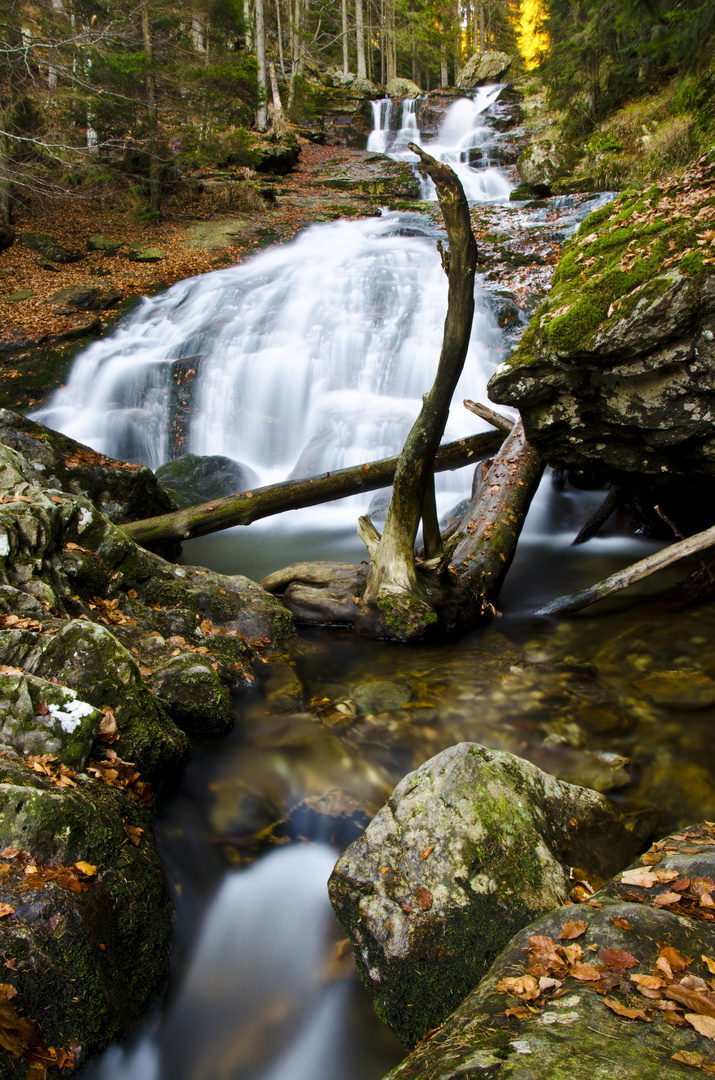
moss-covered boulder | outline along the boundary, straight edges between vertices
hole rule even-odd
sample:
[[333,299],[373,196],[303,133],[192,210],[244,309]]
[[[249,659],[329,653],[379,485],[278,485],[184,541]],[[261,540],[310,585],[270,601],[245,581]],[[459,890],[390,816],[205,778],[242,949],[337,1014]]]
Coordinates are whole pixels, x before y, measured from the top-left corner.
[[[2,982],[17,991],[11,1002],[18,1014],[34,1022],[40,1043],[66,1052],[70,1060],[81,1062],[121,1035],[138,1017],[167,976],[171,910],[164,875],[152,838],[151,821],[145,808],[121,791],[85,776],[76,777],[73,785],[60,787],[53,779],[28,769],[22,762],[0,758],[0,830],[4,847],[0,891],[3,916],[0,926],[0,950],[6,962]],[[11,1053],[8,1013],[4,1010],[0,1078],[24,1078],[29,1064],[20,1046],[16,1061]]]
[[408,98],[412,99],[420,96],[423,92],[418,85],[410,79],[404,78],[393,78],[386,84],[386,93],[389,97],[403,99]]
[[593,791],[562,783],[520,758],[465,742],[438,755],[402,780],[361,838],[354,842],[338,861],[329,882],[329,893],[340,924],[352,941],[360,974],[373,997],[377,1013],[407,1046],[414,1046],[428,1031],[440,1024],[477,983],[513,935],[534,918],[564,903],[569,891],[569,867],[576,865],[605,875],[628,863],[652,829],[658,816],[650,812],[627,813]]
[[78,769],[85,765],[100,727],[103,713],[78,696],[75,690],[43,679],[7,670],[0,677],[0,743],[26,754],[35,755],[52,755],[68,767]]
[[565,247],[548,297],[535,313],[518,347],[491,379],[488,392],[493,401],[519,407],[529,439],[551,464],[588,471],[626,484],[641,476],[656,484],[715,475],[715,435],[712,423],[715,397],[715,167],[712,153],[692,167],[684,177],[642,192],[629,191],[591,215]]
[[565,176],[568,172],[568,164],[562,148],[549,139],[532,142],[519,157],[517,163],[517,169],[522,183],[534,193],[540,196],[550,195],[555,182]]
[[180,508],[194,506],[204,502],[248,490],[260,483],[259,477],[251,468],[223,455],[207,455],[185,454],[161,466],[156,471],[157,482],[171,495]]
[[594,894],[586,904],[563,907],[521,931],[497,959],[487,975],[437,1032],[388,1075],[390,1080],[440,1080],[476,1076],[499,1080],[673,1080],[711,1073],[715,1064],[712,1039],[715,1011],[712,983],[715,929],[710,912],[715,884],[715,846],[712,825],[693,827],[657,843],[644,857]]
[[473,88],[484,84],[501,82],[508,72],[514,60],[513,56],[501,51],[486,50],[472,55],[460,72],[457,82],[458,88]]
[[209,660],[191,653],[173,657],[152,674],[148,684],[158,699],[166,704],[175,722],[190,735],[205,736],[225,734],[235,723],[235,712],[230,693],[221,681]]
[[46,234],[34,232],[24,232],[20,234],[20,242],[30,250],[55,263],[67,264],[81,260],[83,255],[69,251],[54,238]]
[[177,504],[159,485],[150,469],[105,456],[71,438],[8,409],[0,409],[0,443],[17,451],[30,467],[29,479],[39,487],[58,488],[69,493],[86,496],[101,512],[115,522],[133,521],[172,511]]

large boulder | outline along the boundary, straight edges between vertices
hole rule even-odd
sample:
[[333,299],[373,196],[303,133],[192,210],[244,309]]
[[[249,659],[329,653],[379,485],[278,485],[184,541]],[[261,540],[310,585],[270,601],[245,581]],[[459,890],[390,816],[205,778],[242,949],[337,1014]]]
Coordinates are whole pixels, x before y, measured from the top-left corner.
[[79,253],[69,251],[54,238],[46,234],[34,232],[24,232],[19,235],[23,246],[54,263],[67,264],[81,260],[83,256]]
[[598,890],[585,905],[562,907],[519,933],[496,961],[485,978],[436,1033],[389,1074],[389,1080],[452,1080],[457,1077],[482,1076],[496,1080],[675,1080],[713,1072],[712,1040],[715,1035],[715,999],[712,989],[715,949],[713,910],[715,887],[715,846],[712,825],[705,824],[660,841],[641,860]]
[[138,520],[173,511],[177,505],[167,492],[163,490],[150,469],[108,457],[56,431],[8,409],[0,409],[0,443],[18,452],[29,469],[28,479],[37,486],[55,488],[88,498],[96,508],[116,523]]
[[407,98],[417,98],[423,93],[418,85],[411,80],[404,78],[393,78],[386,84],[386,93],[389,97],[402,99]]
[[471,88],[490,83],[501,82],[513,63],[514,57],[504,52],[487,50],[473,54],[467,62],[458,77],[456,85],[460,88]]
[[172,496],[180,508],[194,506],[204,502],[248,490],[260,483],[259,477],[251,468],[223,455],[207,455],[185,454],[160,466],[156,471],[157,482]]
[[715,205],[712,198],[713,154],[693,165],[683,178],[640,192],[628,191],[587,218],[565,248],[548,297],[537,310],[517,349],[489,381],[491,400],[519,407],[528,437],[550,464],[587,471],[628,484],[634,477],[646,477],[651,484],[715,477],[715,430],[711,422],[715,403],[715,230]]
[[167,976],[172,912],[164,875],[153,840],[150,816],[143,805],[125,792],[86,776],[62,773],[48,765],[33,772],[23,761],[0,757],[0,831],[3,847],[3,873],[0,877],[0,949],[5,959],[3,978],[3,1052],[0,1056],[0,1078],[16,1080],[28,1073],[30,1048],[48,1066],[63,1060],[80,1063],[126,1032],[160,989]]
[[657,815],[647,812],[627,813],[593,791],[562,783],[519,757],[465,742],[442,752],[400,782],[361,838],[354,842],[338,861],[329,882],[329,893],[339,922],[352,941],[360,974],[372,995],[377,1013],[407,1046],[414,1046],[428,1031],[440,1024],[477,983],[514,934],[538,916],[564,903],[569,891],[569,868],[575,865],[605,877],[627,864],[653,829]]
[[551,140],[547,139],[532,142],[517,160],[517,170],[523,185],[529,188],[538,195],[543,196],[551,194],[551,189],[555,182],[567,174],[568,166],[563,150]]

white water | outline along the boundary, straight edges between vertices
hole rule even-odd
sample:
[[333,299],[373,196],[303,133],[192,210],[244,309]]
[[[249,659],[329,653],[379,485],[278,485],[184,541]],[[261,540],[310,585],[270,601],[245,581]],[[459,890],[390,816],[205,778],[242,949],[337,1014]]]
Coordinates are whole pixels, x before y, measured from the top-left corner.
[[345,983],[322,978],[334,937],[326,884],[337,856],[327,847],[304,845],[277,850],[247,870],[227,876],[206,913],[180,989],[154,1030],[128,1051],[116,1048],[108,1053],[93,1071],[94,1080],[160,1080],[161,1076],[191,1080],[331,1080],[351,1073],[349,1060],[341,1060],[349,1050],[344,1034],[348,989]]
[[[502,89],[502,85],[479,87],[471,98],[457,99],[448,109],[435,139],[429,140],[422,137],[418,129],[419,99],[403,101],[401,127],[396,131],[390,129],[395,107],[389,98],[373,102],[373,117],[375,128],[368,140],[368,149],[385,153],[393,159],[416,164],[419,158],[407,148],[410,142],[424,148],[433,156],[450,164],[459,177],[468,200],[475,202],[507,202],[514,187],[500,168],[471,168],[472,152],[477,150],[488,159],[488,150],[495,134],[485,122],[485,115],[490,106],[495,103]],[[437,198],[432,180],[425,177],[422,181],[421,197],[426,201]]]

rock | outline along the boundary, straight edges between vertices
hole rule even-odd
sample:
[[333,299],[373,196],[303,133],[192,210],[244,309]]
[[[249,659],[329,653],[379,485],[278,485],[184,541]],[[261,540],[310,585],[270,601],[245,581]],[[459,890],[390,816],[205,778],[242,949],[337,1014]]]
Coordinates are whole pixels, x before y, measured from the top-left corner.
[[122,294],[116,290],[103,290],[95,286],[89,285],[85,286],[73,286],[62,289],[54,293],[51,299],[55,307],[54,314],[67,314],[77,311],[93,311],[106,310],[121,300]]
[[130,245],[126,256],[129,261],[133,261],[147,263],[154,263],[163,260],[166,256],[166,252],[158,248],[148,247],[144,247],[136,245]]
[[26,247],[54,263],[67,264],[80,261],[82,256],[67,250],[52,237],[46,234],[31,232],[24,232],[20,234],[20,242]]
[[354,700],[359,712],[363,714],[371,714],[399,708],[411,699],[411,690],[406,684],[398,682],[391,682],[384,680],[367,681],[351,686],[348,691],[349,697]]
[[123,522],[139,520],[174,510],[177,504],[159,485],[150,469],[107,457],[62,434],[7,409],[0,409],[0,443],[20,453],[30,470],[27,477],[32,483],[84,496],[113,522]]
[[169,493],[180,508],[194,506],[204,502],[248,490],[260,484],[260,478],[251,468],[225,456],[185,454],[159,467],[155,475],[161,487]]
[[255,167],[258,172],[284,175],[292,171],[296,166],[300,152],[300,145],[297,139],[291,132],[287,132],[283,138],[279,139],[272,135],[263,137],[251,148],[256,157]]
[[[715,928],[708,908],[699,903],[715,889],[715,848],[711,826],[697,826],[659,842],[644,858],[595,893],[589,903],[561,908],[521,931],[498,958],[487,975],[435,1034],[389,1074],[389,1080],[449,1080],[464,1076],[487,1076],[492,1080],[614,1080],[662,1080],[690,1075],[712,1061],[712,1042],[707,1038],[712,1016],[710,959],[715,951]],[[678,881],[678,892],[669,891],[669,884]]]
[[715,703],[715,681],[699,670],[673,670],[671,671],[651,671],[633,680],[633,685],[643,694],[657,704],[688,710],[696,710],[706,708]]
[[71,769],[82,769],[88,758],[103,716],[102,712],[79,698],[75,690],[18,672],[0,675],[0,743],[26,754],[38,755],[51,754]]
[[124,241],[112,241],[103,234],[93,234],[87,241],[87,249],[90,251],[98,251],[102,252],[107,256],[115,256],[124,243]]
[[230,693],[222,684],[216,671],[211,667],[210,662],[193,654],[175,656],[149,677],[148,684],[158,699],[167,706],[175,723],[189,735],[208,736],[224,734],[234,726],[235,712]]
[[460,88],[470,88],[489,83],[501,82],[513,63],[513,56],[499,51],[485,51],[474,53],[467,62],[458,77],[456,85]]
[[16,235],[13,229],[7,224],[3,222],[0,222],[0,251],[9,248],[14,242],[16,238]]
[[48,260],[40,256],[38,256],[33,262],[42,269],[57,273],[62,273],[61,268],[55,265]]
[[516,931],[566,900],[570,865],[606,876],[627,863],[655,825],[656,813],[626,813],[597,793],[562,783],[520,758],[465,742],[444,751],[402,780],[365,832],[339,859],[329,882],[329,892],[338,920],[353,943],[359,972],[372,995],[377,1013],[407,1046],[414,1046],[427,1032],[441,1023],[479,980]]
[[320,796],[308,797],[293,807],[284,819],[273,831],[276,837],[286,836],[294,840],[309,841],[315,843],[328,843],[339,848],[344,848],[357,839],[370,822],[368,807],[365,801],[339,790],[331,790]]
[[[80,1046],[79,1063],[97,1053],[136,1022],[167,977],[171,921],[171,907],[162,867],[153,841],[150,818],[145,808],[123,792],[86,777],[76,777],[75,786],[61,787],[16,761],[0,758],[0,832],[5,850],[4,872],[0,880],[0,902],[13,910],[2,922],[0,937],[3,954],[14,962],[4,970],[3,981],[18,991],[13,1005],[35,1021],[40,1041],[68,1051],[73,1040]],[[3,1054],[0,1069],[2,1077],[25,1075],[27,1061],[19,1074],[12,1071],[10,1054]],[[7,850],[13,848],[29,854],[12,857]],[[84,875],[75,865],[78,861],[88,868]],[[37,872],[28,874],[26,863],[37,867]]]
[[540,140],[531,144],[519,157],[517,163],[517,168],[522,184],[539,196],[550,195],[553,184],[567,173],[568,169],[562,150],[551,140]]
[[[538,308],[516,350],[489,381],[489,395],[494,402],[518,406],[528,438],[550,464],[620,482],[628,489],[668,485],[687,512],[688,500],[712,524],[702,482],[715,476],[715,433],[711,420],[715,399],[715,278],[701,235],[712,213],[707,201],[715,166],[703,159],[666,187],[625,193],[590,216],[566,244],[548,298]],[[695,500],[687,484],[700,485]]]
[[10,294],[5,298],[10,302],[20,302],[30,298],[33,296],[37,295],[35,291],[30,289],[21,289]]
[[403,99],[408,98],[412,99],[421,96],[423,92],[417,84],[406,78],[393,78],[387,83],[385,91],[388,97]]

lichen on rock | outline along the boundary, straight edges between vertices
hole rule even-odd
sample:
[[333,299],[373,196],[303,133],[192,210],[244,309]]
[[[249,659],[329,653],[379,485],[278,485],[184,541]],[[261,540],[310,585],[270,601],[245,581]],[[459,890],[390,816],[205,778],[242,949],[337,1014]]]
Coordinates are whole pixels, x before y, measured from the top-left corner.
[[627,863],[654,826],[658,815],[650,812],[628,813],[595,792],[562,783],[520,758],[467,742],[443,751],[402,780],[364,833],[339,858],[328,885],[338,920],[352,941],[361,977],[372,994],[377,1013],[409,1047],[442,1021],[472,988],[519,928],[564,902],[568,893],[569,867],[576,864],[605,876]]

